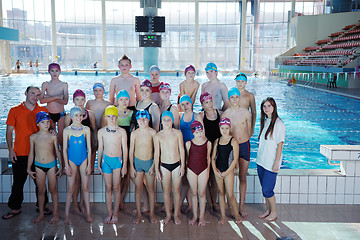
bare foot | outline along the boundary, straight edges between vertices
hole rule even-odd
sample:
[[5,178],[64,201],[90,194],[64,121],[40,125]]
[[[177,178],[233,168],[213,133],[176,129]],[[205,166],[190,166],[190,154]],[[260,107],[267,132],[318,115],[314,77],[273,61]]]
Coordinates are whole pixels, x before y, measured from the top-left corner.
[[184,212],[184,214],[186,214],[190,211],[192,210],[192,206],[190,205],[188,205]]
[[37,217],[31,221],[34,223],[37,223],[41,221],[43,219],[44,215],[43,214],[39,214],[38,217]]
[[263,219],[267,217],[270,213],[267,209],[267,211],[261,215],[258,216],[258,218]]
[[150,222],[153,223],[157,223],[158,222],[158,218],[154,215],[156,214],[151,213],[153,214],[150,214]]
[[225,222],[225,216],[223,216],[223,218],[222,216],[218,222],[219,225],[223,225]]
[[110,224],[111,222],[111,216],[107,216],[104,220],[105,225],[106,224]]
[[93,221],[92,217],[90,216],[92,215],[88,215],[87,218],[87,222],[92,223]]
[[194,225],[197,220],[197,216],[195,216],[190,220],[189,219],[188,224],[193,225]]
[[140,214],[141,215],[137,215],[132,221],[134,224],[138,224],[141,220],[142,215]]
[[164,220],[163,218],[163,224],[165,225],[171,220],[171,216],[166,216]]
[[200,218],[199,221],[198,226],[205,226],[206,223],[204,218]]
[[55,216],[50,220],[50,224],[55,224],[59,222],[59,216]]
[[75,208],[72,208],[71,212],[73,213],[80,214],[81,212],[79,208],[77,207],[73,207]]
[[266,221],[275,221],[277,218],[277,214],[276,213],[272,213],[265,218],[263,219]]
[[[146,213],[150,211],[150,210],[144,207],[141,208],[141,213]],[[137,214],[137,209],[135,209],[131,212],[134,214]]]
[[244,209],[239,209],[239,211],[240,215],[244,218],[247,218],[248,216],[248,215],[245,211]]
[[65,217],[64,224],[69,225],[71,225],[71,221],[70,221],[69,217]]
[[124,202],[121,202],[119,206],[120,211],[121,210],[124,210],[126,207]]
[[114,216],[114,214],[111,218],[111,219],[110,223],[114,224],[118,223],[118,216]]
[[180,220],[179,216],[174,216],[174,223],[177,224],[177,225],[182,223],[181,218]]

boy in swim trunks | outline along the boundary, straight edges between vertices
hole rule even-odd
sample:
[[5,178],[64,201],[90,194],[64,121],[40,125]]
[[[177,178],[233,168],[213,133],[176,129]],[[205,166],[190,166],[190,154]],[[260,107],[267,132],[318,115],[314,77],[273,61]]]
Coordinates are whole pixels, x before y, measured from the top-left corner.
[[181,224],[180,215],[180,188],[181,178],[183,177],[185,169],[185,153],[182,135],[180,130],[175,130],[172,126],[174,118],[170,111],[165,111],[162,115],[162,119],[163,129],[155,135],[154,144],[155,151],[154,155],[156,178],[162,183],[164,204],[166,213],[166,216],[162,224],[167,224],[171,218],[171,202],[170,197],[171,189],[173,189],[174,203],[174,220],[175,224]]
[[93,86],[93,90],[95,98],[96,99],[88,100],[85,106],[85,109],[90,110],[93,114],[95,118],[96,124],[96,129],[94,129],[92,136],[92,156],[91,163],[95,163],[96,153],[98,141],[97,138],[97,130],[101,128],[101,120],[104,113],[106,107],[110,105],[109,101],[103,99],[104,93],[105,92],[104,85],[101,83],[95,83]]
[[[50,221],[50,224],[56,224],[59,220],[58,208],[59,200],[57,189],[57,181],[56,177],[60,177],[62,174],[62,158],[59,149],[57,136],[50,133],[50,117],[48,113],[43,111],[41,111],[36,114],[37,124],[40,130],[36,133],[30,136],[30,150],[29,154],[27,172],[31,178],[35,180],[38,187],[37,196],[38,194],[39,208],[39,215],[32,221],[37,224],[44,216],[44,208],[46,184],[46,176],[48,179],[49,190],[51,193],[54,210],[53,208],[53,217]],[[30,169],[35,161],[35,173]],[[60,164],[60,168],[58,170],[57,168],[56,156]]]
[[130,101],[129,105],[130,107],[134,107],[136,102],[141,100],[140,93],[140,80],[136,77],[129,73],[132,66],[131,64],[131,60],[125,55],[123,55],[118,61],[118,66],[121,72],[121,74],[120,75],[113,78],[111,80],[109,91],[109,100],[111,104],[117,104],[116,98],[117,94],[119,91],[124,89],[129,93],[130,97]]
[[145,177],[146,184],[146,188],[149,196],[150,216],[150,222],[155,224],[158,220],[154,213],[155,199],[154,180],[155,174],[153,156],[153,150],[154,146],[153,139],[157,131],[149,127],[150,116],[148,112],[144,110],[139,110],[136,114],[136,118],[139,126],[140,127],[131,133],[130,146],[129,156],[130,164],[130,170],[131,176],[134,180],[135,186],[135,196],[137,215],[133,220],[133,223],[138,224],[141,220],[142,215],[141,212],[141,195],[143,188],[143,182]]
[[[64,127],[64,122],[66,113],[64,107],[68,102],[69,98],[68,91],[68,83],[60,81],[59,76],[61,72],[60,64],[56,63],[51,63],[48,67],[48,71],[51,77],[51,81],[42,83],[40,100],[40,103],[46,103],[49,113],[51,120],[52,128],[58,131],[59,135],[60,146],[62,143],[62,135]],[[55,128],[57,123],[57,129]]]
[[[99,164],[98,165],[100,173],[104,176],[105,186],[105,197],[107,210],[108,214],[103,223],[112,223],[116,224],[118,221],[118,214],[120,202],[120,186],[121,178],[124,177],[127,171],[127,159],[128,155],[127,140],[127,135],[125,130],[118,126],[117,127],[116,121],[118,117],[118,111],[116,107],[110,104],[105,110],[105,117],[107,122],[107,126],[99,130],[98,133],[99,146],[98,153]],[[114,210],[112,210],[112,194],[114,194]]]
[[200,207],[200,214],[198,226],[205,226],[205,218],[206,196],[206,187],[209,179],[211,147],[211,142],[206,139],[205,135],[204,128],[202,124],[198,121],[194,121],[191,125],[191,130],[194,136],[192,140],[186,142],[187,168],[187,179],[188,179],[192,194],[192,200],[193,218],[189,222],[190,225],[194,225],[197,220],[198,216],[198,197],[199,195]]
[[[186,78],[185,80],[181,82],[179,88],[180,88],[180,92],[178,97],[178,101],[179,100],[181,96],[185,94],[189,96],[194,104],[197,92],[200,85],[195,79],[196,70],[195,70],[194,66],[190,65],[188,65],[185,69],[184,74]],[[180,104],[178,104],[179,112],[182,112]]]
[[65,224],[70,224],[69,212],[71,203],[71,199],[75,189],[76,181],[76,177],[79,173],[81,180],[81,184],[88,222],[93,222],[90,211],[90,198],[88,182],[92,169],[90,161],[91,157],[91,146],[90,127],[82,125],[83,115],[82,110],[78,107],[73,107],[70,111],[70,117],[72,121],[72,124],[64,129],[63,140],[63,154],[64,158],[65,172],[68,177],[68,185],[65,209]]
[[[228,107],[229,106],[229,102],[227,96],[228,90],[225,84],[221,82],[220,81],[217,77],[218,75],[218,71],[217,66],[213,63],[208,63],[205,69],[207,78],[209,79],[209,82],[207,82],[203,83],[201,89],[201,93],[207,92],[212,96],[213,100],[214,108],[217,109],[225,111]],[[222,104],[223,101],[223,106]]]
[[256,108],[255,99],[254,95],[245,89],[245,87],[247,83],[247,78],[246,74],[242,73],[240,73],[235,77],[236,85],[237,87],[240,92],[240,107],[244,108],[248,110],[250,109],[252,122],[251,123],[251,137],[253,134],[256,121]]
[[251,113],[247,109],[240,107],[240,92],[235,86],[229,90],[228,95],[230,105],[228,109],[222,114],[221,118],[226,117],[230,119],[231,123],[231,135],[238,141],[239,145],[239,177],[240,185],[239,183],[240,195],[239,210],[241,215],[245,218],[247,214],[244,209],[245,197],[247,185],[246,180],[246,176],[249,165],[250,159],[250,145],[249,141],[251,134]]

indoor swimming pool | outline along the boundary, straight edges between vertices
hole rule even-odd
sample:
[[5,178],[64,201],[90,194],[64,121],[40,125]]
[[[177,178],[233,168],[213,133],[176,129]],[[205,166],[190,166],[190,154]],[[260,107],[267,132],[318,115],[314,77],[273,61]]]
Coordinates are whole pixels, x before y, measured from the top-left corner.
[[[319,153],[320,144],[343,145],[349,145],[360,144],[360,129],[358,125],[360,121],[360,100],[349,98],[298,86],[287,86],[285,82],[268,78],[249,78],[246,88],[255,95],[257,110],[257,118],[255,132],[251,139],[251,159],[250,168],[256,168],[255,162],[258,145],[258,136],[260,128],[260,106],[262,99],[271,96],[277,101],[279,115],[286,125],[286,138],[283,153],[283,161],[282,168],[299,169],[328,169],[334,167],[327,164],[327,159]],[[6,118],[10,108],[18,104],[25,99],[24,92],[28,85],[41,86],[42,82],[50,80],[48,74],[37,75],[20,75],[1,78],[0,138],[0,142],[5,143]],[[93,99],[92,87],[95,82],[101,82],[106,86],[105,99],[108,99],[108,89],[111,79],[115,74],[108,75],[80,74],[76,76],[72,74],[63,74],[60,79],[68,83],[70,100],[66,108],[68,112],[73,105],[72,100],[72,93],[77,89],[82,89],[87,95],[87,99]],[[176,74],[161,74],[160,81],[169,82],[173,88],[171,101],[176,104],[179,83],[183,80],[184,76],[177,77]],[[219,75],[219,79],[225,83],[229,88],[235,85],[233,78],[236,74],[224,76]],[[196,112],[202,108],[198,99],[193,107]],[[199,76],[195,79],[201,83],[208,81],[205,76]],[[148,76],[139,75],[140,81]]]

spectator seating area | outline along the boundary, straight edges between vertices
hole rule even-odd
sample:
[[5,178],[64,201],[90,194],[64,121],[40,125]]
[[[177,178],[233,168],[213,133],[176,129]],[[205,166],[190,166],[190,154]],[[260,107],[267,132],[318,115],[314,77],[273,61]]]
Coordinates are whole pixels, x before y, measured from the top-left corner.
[[285,65],[308,66],[309,65],[327,66],[336,67],[343,67],[348,64],[352,61],[355,60],[360,50],[360,23],[349,25],[344,27],[341,32],[336,32],[329,35],[329,38],[317,41],[314,46],[306,47],[303,51],[305,52],[295,53],[293,57],[289,59],[287,59],[282,63]]

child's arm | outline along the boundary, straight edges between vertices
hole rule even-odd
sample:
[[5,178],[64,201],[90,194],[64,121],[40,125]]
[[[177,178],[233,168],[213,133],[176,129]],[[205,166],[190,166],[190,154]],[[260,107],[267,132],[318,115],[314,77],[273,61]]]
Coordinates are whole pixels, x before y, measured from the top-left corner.
[[231,144],[233,148],[233,154],[234,158],[228,169],[224,172],[220,174],[225,178],[230,172],[234,172],[234,169],[237,168],[238,162],[239,150],[239,146],[238,141],[234,138],[233,137]]
[[135,89],[136,97],[136,101],[140,101],[141,100],[140,87],[140,81],[137,77],[136,80]]
[[180,169],[179,175],[181,178],[184,174],[185,170],[185,152],[184,147],[182,134],[180,130],[176,130],[178,134],[179,153],[180,153],[181,168]]
[[216,139],[214,143],[211,159],[212,168],[214,172],[215,176],[222,179],[223,178],[220,171],[216,168],[215,158],[217,153],[217,147],[219,139]]
[[247,126],[248,136],[251,137],[253,133],[252,122],[252,117],[250,111],[248,115],[247,113],[246,122]]
[[64,86],[63,90],[63,94],[61,98],[61,99],[56,100],[56,102],[61,104],[63,105],[67,105],[68,103],[69,98],[68,91],[68,84],[65,82],[64,81],[63,88]]
[[256,122],[256,107],[255,98],[253,94],[250,94],[250,107],[252,124],[251,125],[251,135],[250,135],[251,137],[254,133],[254,129]]
[[48,82],[44,82],[41,87],[40,103],[42,104],[47,103],[61,99],[63,97],[60,95],[54,96],[50,96],[46,95],[46,92],[45,94],[47,88]]
[[88,109],[89,114],[91,129],[92,131],[91,132],[92,134],[97,132],[97,126],[95,116],[93,112],[89,110]]
[[150,109],[150,113],[152,118],[152,126],[154,130],[158,132],[160,127],[160,115],[161,113],[159,108],[158,105],[154,104],[153,103]]
[[180,121],[179,112],[177,107],[173,105],[170,110],[173,114],[174,118],[174,128],[179,130],[180,128]]
[[208,141],[207,144],[207,159],[208,169],[210,169],[211,159],[211,153],[212,145],[210,141]]
[[56,176],[61,177],[63,172],[63,162],[61,154],[59,149],[59,145],[57,136],[52,136],[55,150],[58,161],[59,161],[60,167],[56,173]]
[[197,93],[198,89],[200,84],[196,81],[195,81],[197,84],[195,89],[192,93],[190,97],[191,97],[193,104],[195,104],[196,98],[195,100]]
[[283,141],[279,143],[278,142],[277,146],[275,159],[272,169],[273,172],[277,173],[279,171],[281,163],[280,160],[283,148],[284,141],[283,143]]
[[69,164],[68,153],[67,155],[68,147],[68,141],[69,135],[67,127],[63,132],[63,149],[64,165],[65,173],[69,176],[73,175],[72,174],[72,170]]
[[90,128],[85,126],[84,125],[85,129],[84,131],[85,133],[87,148],[87,153],[88,157],[87,158],[87,162],[86,175],[90,175],[92,171],[91,160],[91,145]]
[[103,146],[104,148],[103,139],[103,134],[102,136],[103,131],[100,129],[98,132],[98,168],[101,174],[103,175],[102,169],[102,165],[103,157],[102,159],[103,151]]
[[188,140],[185,144],[185,153],[186,165],[187,167],[189,155],[189,151],[191,146],[191,142],[189,141]]
[[136,177],[136,172],[134,166],[134,153],[135,141],[136,135],[133,131],[130,136],[130,143],[129,156],[130,172],[130,176],[134,178]]
[[109,101],[111,105],[114,105],[115,88],[115,80],[113,79],[111,79],[111,82],[109,88]]
[[222,96],[223,104],[222,110],[225,111],[229,106],[228,94],[228,90],[225,84],[222,84],[220,91]]
[[183,80],[180,84],[179,89],[180,87],[179,91],[179,95],[180,97],[185,94],[185,91],[183,86],[184,82]]
[[106,127],[107,123],[105,118],[105,114],[103,114],[101,118],[100,125],[101,123],[101,128]]
[[128,152],[127,141],[127,134],[125,130],[120,128],[122,131],[122,145],[123,161],[123,165],[121,170],[122,176],[123,178],[126,175],[127,171]]
[[66,114],[64,121],[64,128],[68,127],[69,126],[71,121],[70,114],[68,114],[70,113]]
[[157,133],[154,138],[154,160],[155,168],[156,178],[159,182],[163,179],[162,178],[161,174],[159,170],[160,152],[160,146],[159,137]]
[[28,161],[27,172],[32,179],[36,179],[36,172],[33,172],[31,169],[32,163],[33,165],[34,157],[34,149],[35,151],[34,146],[35,148],[34,144],[34,140],[35,136],[33,135],[31,135],[30,138],[30,151],[28,157]]

